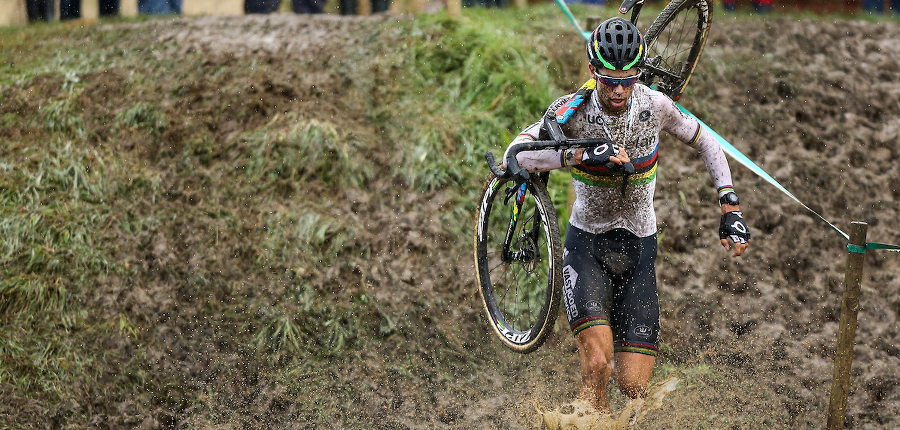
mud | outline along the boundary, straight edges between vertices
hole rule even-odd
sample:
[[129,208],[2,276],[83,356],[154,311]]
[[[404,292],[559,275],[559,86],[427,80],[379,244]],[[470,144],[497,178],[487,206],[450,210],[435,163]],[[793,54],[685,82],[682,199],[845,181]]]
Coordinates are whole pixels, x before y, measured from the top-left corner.
[[[245,346],[235,345],[201,314],[205,302],[266,294],[253,289],[265,280],[247,278],[233,265],[241,247],[217,237],[218,220],[189,219],[176,224],[174,235],[147,233],[122,246],[143,254],[120,256],[145,272],[161,274],[130,286],[109,278],[99,302],[116,302],[148,321],[153,373],[171,375],[171,397],[155,398],[150,406],[99,398],[73,408],[110,427],[177,428],[191,427],[250,428],[283,425],[313,407],[334,411],[329,422],[363,422],[375,428],[525,428],[535,422],[534,402],[549,411],[571,400],[578,387],[578,356],[563,323],[545,347],[529,356],[515,356],[495,344],[481,314],[467,238],[448,237],[440,225],[442,207],[457,190],[439,190],[421,195],[396,193],[392,183],[379,183],[368,192],[390,197],[387,204],[364,193],[343,196],[320,210],[340,222],[367,225],[358,240],[367,244],[371,256],[322,271],[312,264],[300,274],[319,291],[361,290],[372,296],[382,314],[400,319],[411,314],[433,324],[432,314],[454,324],[455,330],[430,337],[410,327],[385,327],[381,349],[359,352],[363,360],[335,365],[327,376],[332,386],[305,386],[298,394],[268,380]],[[701,161],[692,150],[668,139],[662,143],[657,204],[661,236],[658,274],[663,315],[661,363],[711,367],[735,389],[714,393],[709,377],[679,376],[688,395],[669,395],[640,428],[696,427],[711,415],[733,416],[740,428],[823,427],[831,378],[846,252],[844,240],[804,209],[738,164],[731,163],[744,214],[753,232],[752,248],[738,261],[718,246],[718,205]],[[870,241],[900,244],[900,143],[900,29],[894,23],[779,19],[744,21],[718,17],[698,72],[682,102],[772,175],[801,200],[846,231],[851,221],[868,221]],[[375,133],[362,121],[380,91],[375,78],[368,94],[349,84],[345,54],[395,17],[352,18],[273,15],[165,20],[107,26],[141,29],[140,36],[159,43],[153,55],[165,59],[200,53],[206,58],[186,85],[162,86],[159,105],[178,116],[157,140],[137,133],[116,144],[143,157],[148,165],[167,165],[193,143],[185,138],[200,131],[223,141],[281,115],[300,120],[320,119],[337,125],[351,137]],[[900,406],[900,254],[871,250],[866,257],[847,422],[855,428],[896,428]],[[126,70],[81,77],[92,90],[84,92],[85,118],[109,119],[111,107],[127,90]],[[188,278],[201,259],[230,283],[222,282],[199,294],[165,277],[163,268],[182,264],[180,275]],[[160,185],[171,191],[171,206],[215,204],[195,183],[179,182],[169,169],[160,174]],[[331,192],[326,187],[304,190],[283,183],[277,193],[294,198],[288,210],[312,210],[296,200]],[[337,387],[354,387],[348,404],[344,396],[327,405],[304,406],[303,400],[342,393]],[[38,113],[25,93],[9,94],[7,109]],[[242,62],[250,70],[242,76],[217,75],[216,66],[228,62]],[[406,376],[399,360],[419,362],[433,379]],[[214,392],[202,405],[185,405],[181,391]],[[45,409],[18,398],[29,417],[47,416]],[[12,140],[31,131],[9,128],[0,134]],[[328,423],[293,423],[295,428],[329,428]],[[236,148],[217,148],[209,156],[218,157]],[[376,156],[386,167],[393,161],[388,153]],[[433,361],[431,354],[455,357],[448,361]],[[266,74],[254,72],[257,64],[266,64]],[[122,361],[134,343],[122,346]]]
[[651,411],[659,407],[664,400],[667,394],[675,390],[679,381],[673,375],[664,380],[649,387],[645,397],[630,400],[620,409],[610,414],[601,414],[589,404],[577,399],[570,404],[563,407],[565,411],[558,409],[550,411],[543,411],[536,405],[536,411],[539,416],[539,428],[549,430],[619,430],[637,426],[639,429],[641,419]]
[[[763,21],[741,22],[718,18],[704,56],[684,103],[771,174],[801,200],[846,231],[851,220],[869,222],[869,240],[900,244],[900,186],[896,185],[900,174],[900,75],[896,60],[900,54],[900,29],[889,23],[774,19]],[[704,359],[732,372],[762,380],[756,390],[773,393],[772,407],[789,410],[783,423],[791,426],[818,425],[825,413],[835,347],[845,256],[843,241],[807,211],[744,168],[732,162],[745,216],[753,229],[753,246],[745,257],[734,261],[717,244],[718,211],[700,160],[686,148],[669,140],[664,145],[657,201],[662,238],[658,272],[663,313],[663,337],[671,347],[661,359],[685,363]],[[900,379],[893,370],[900,367],[900,254],[885,252],[868,253],[860,312],[848,422],[860,428],[878,428],[900,416]],[[365,21],[325,17],[302,23],[275,16],[253,21],[212,18],[157,28],[159,41],[176,40],[179,46],[258,61],[284,56],[314,63],[357,39],[352,28]],[[458,287],[474,288],[469,259],[433,254],[426,259],[392,258],[372,267],[377,299],[402,311],[403,303],[415,294],[446,294]],[[515,416],[501,410],[525,397],[520,377],[493,382],[504,394],[485,398],[483,393],[469,393],[451,401],[446,413],[459,415],[449,427],[482,427],[487,421],[515,422]],[[563,332],[557,345],[547,347],[547,354],[556,355],[563,381],[538,377],[530,383],[568,385],[569,394],[578,383],[570,339]],[[449,267],[464,283],[399,283],[408,286],[386,292],[376,289],[409,279],[412,273],[428,273],[427,267]],[[459,315],[477,325],[481,323],[477,301],[467,294]],[[419,237],[435,239],[437,232],[423,231],[420,237],[402,227],[395,238],[400,244]],[[539,357],[515,357],[520,366],[534,367]],[[421,212],[406,216],[414,231],[424,217]],[[484,335],[460,342],[491,342]],[[363,404],[378,409],[379,395]],[[375,254],[396,256],[393,249],[382,249]],[[477,377],[495,378],[485,368]],[[548,407],[564,399],[547,398]],[[264,34],[244,28],[265,28]],[[388,277],[377,283],[378,272]]]

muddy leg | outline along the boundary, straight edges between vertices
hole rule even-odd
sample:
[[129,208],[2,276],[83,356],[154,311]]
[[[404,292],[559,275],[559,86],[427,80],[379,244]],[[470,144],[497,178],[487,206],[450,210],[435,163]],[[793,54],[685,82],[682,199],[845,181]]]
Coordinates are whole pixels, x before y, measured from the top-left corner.
[[643,396],[646,392],[655,362],[655,357],[650,355],[637,353],[620,352],[615,354],[615,375],[616,381],[622,393],[632,399]]
[[578,347],[581,361],[582,381],[582,387],[579,397],[592,405],[600,412],[609,413],[610,409],[607,393],[607,385],[612,372],[612,333],[609,325],[597,325],[584,330],[576,335],[576,343]]

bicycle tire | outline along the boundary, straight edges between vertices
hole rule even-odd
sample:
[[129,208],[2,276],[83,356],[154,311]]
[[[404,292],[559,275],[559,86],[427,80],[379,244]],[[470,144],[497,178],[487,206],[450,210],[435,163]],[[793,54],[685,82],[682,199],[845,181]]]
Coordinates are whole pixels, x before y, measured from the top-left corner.
[[[561,242],[555,210],[543,180],[536,174],[515,191],[516,195],[508,199],[506,191],[509,187],[515,187],[516,181],[501,179],[492,174],[485,183],[480,197],[474,234],[476,271],[485,312],[492,329],[506,346],[514,351],[525,354],[534,351],[543,344],[551,330],[558,312],[561,290],[561,273],[562,259]],[[508,259],[503,257],[503,244],[512,223],[514,232]],[[522,202],[521,210],[515,210],[517,200]]]
[[676,101],[680,98],[689,82],[706,43],[711,23],[713,7],[712,0],[672,0],[651,24],[645,35],[648,51],[647,59],[645,63],[645,73],[644,84],[651,85],[655,81],[657,89]]

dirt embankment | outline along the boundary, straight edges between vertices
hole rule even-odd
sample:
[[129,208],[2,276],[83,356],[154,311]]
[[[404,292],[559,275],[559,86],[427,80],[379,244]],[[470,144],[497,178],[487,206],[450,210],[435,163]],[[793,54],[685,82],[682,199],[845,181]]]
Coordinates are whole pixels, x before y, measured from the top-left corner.
[[[702,164],[690,150],[668,139],[664,144],[657,203],[662,234],[659,268],[660,290],[664,311],[664,337],[670,348],[660,358],[682,363],[711,362],[740,385],[758,379],[744,405],[724,405],[722,411],[757,413],[764,417],[771,406],[773,420],[794,426],[819,426],[826,408],[839,311],[845,252],[842,239],[807,211],[741,166],[732,162],[747,219],[754,230],[754,243],[748,256],[732,261],[716,243],[718,217]],[[777,19],[741,23],[722,16],[716,22],[702,62],[684,102],[803,201],[845,230],[853,219],[869,222],[869,239],[900,244],[900,188],[895,180],[900,177],[900,75],[896,60],[900,54],[900,30],[888,23]],[[862,427],[880,427],[900,416],[900,379],[894,370],[900,366],[900,259],[896,253],[871,252],[867,258],[848,420]],[[354,34],[345,20],[326,19],[311,25],[267,19],[268,34],[258,39],[225,35],[238,30],[213,18],[181,28],[160,28],[161,39],[171,38],[184,46],[199,45],[248,60],[286,53],[315,61],[337,44],[352,43],[345,37],[326,36],[339,25],[338,35]],[[508,394],[483,399],[483,393],[458,393],[450,403],[466,407],[446,412],[459,418],[452,425],[476,424],[492,415],[503,422],[517,415],[497,410],[527,396],[528,384],[575,384],[578,377],[570,341],[564,333],[560,341],[545,352],[556,361],[539,375],[527,378],[484,369],[475,372],[476,378],[499,379],[494,386]],[[471,286],[471,267],[465,257],[431,254],[428,258],[392,259],[397,272],[423,273],[427,267],[451,266]],[[403,313],[401,297],[415,296],[422,285],[374,293]],[[471,317],[478,312],[477,301],[469,294],[464,315]],[[527,369],[538,357],[507,357]],[[452,284],[434,284],[438,294]],[[385,407],[374,397],[368,407]],[[553,390],[558,397],[573,388]],[[241,43],[215,44],[222,39]],[[461,343],[485,341],[481,337]]]
[[[806,204],[847,232],[851,221],[869,222],[869,240],[898,244],[900,233],[896,219],[900,210],[900,166],[896,161],[900,153],[900,80],[895,59],[900,49],[900,32],[892,24],[857,21],[798,21],[786,19],[735,23],[721,17],[716,23],[699,72],[686,104]],[[662,225],[673,233],[663,240],[660,276],[669,329],[676,349],[693,350],[750,375],[760,372],[770,375],[769,386],[758,389],[771,391],[798,424],[819,422],[827,407],[847,248],[838,235],[802,207],[731,160],[745,215],[754,229],[753,252],[739,262],[725,258],[711,245],[716,226],[706,213],[696,216],[678,204],[660,205]],[[900,254],[878,251],[867,254],[852,384],[849,421],[862,428],[894,425],[900,404],[900,379],[890,370],[900,364],[900,275]],[[665,161],[665,168],[680,172],[675,178],[662,173],[660,196],[664,201],[677,202],[674,195],[699,166],[680,169],[681,153]],[[708,196],[688,197],[687,202],[708,200]]]
[[[249,279],[236,264],[240,245],[208,251],[220,222],[213,219],[166,235],[147,233],[134,248],[145,253],[132,257],[150,277],[139,285],[105,285],[107,300],[126,300],[146,321],[151,375],[164,375],[180,390],[211,393],[191,404],[184,393],[174,401],[156,393],[151,405],[86,403],[77,410],[112,427],[142,424],[148,428],[200,425],[259,428],[265,423],[303,428],[328,428],[329,423],[291,420],[319,407],[322,419],[370,428],[521,428],[533,422],[532,399],[552,406],[570,400],[578,385],[578,359],[570,336],[564,329],[537,353],[517,357],[495,345],[480,313],[467,237],[447,237],[439,217],[454,189],[420,195],[394,192],[398,184],[378,183],[369,192],[390,195],[389,205],[355,190],[317,210],[340,222],[367,226],[356,239],[369,255],[329,270],[307,269],[301,275],[318,290],[364,289],[386,322],[381,349],[361,352],[359,362],[334,361],[327,377],[313,380],[320,385],[281,380],[247,360],[250,348],[234,344],[201,312],[215,300],[256,297],[255,285],[268,285],[264,279]],[[731,163],[745,216],[753,231],[753,246],[745,257],[735,261],[717,244],[718,210],[702,163],[692,150],[667,138],[662,142],[657,204],[661,233],[658,273],[663,314],[663,346],[660,363],[714,370],[726,383],[698,374],[681,375],[685,385],[649,420],[651,429],[733,424],[741,428],[822,427],[830,384],[845,257],[844,242],[807,211],[741,166]],[[900,163],[900,65],[900,29],[891,23],[777,19],[743,22],[717,17],[707,49],[683,103],[805,202],[846,231],[849,221],[868,221],[871,240],[900,244]],[[172,127],[157,141],[144,138],[123,145],[160,170],[162,185],[172,193],[172,205],[206,204],[195,183],[180,182],[171,176],[174,160],[194,133],[225,141],[278,115],[329,121],[358,136],[377,134],[377,127],[360,120],[376,104],[386,72],[379,71],[368,94],[354,88],[340,58],[391,18],[302,17],[277,15],[265,17],[215,17],[131,24],[160,44],[156,56],[167,59],[201,52],[209,58],[182,84],[163,86],[166,97],[145,94],[170,114]],[[867,254],[848,419],[857,428],[895,428],[900,407],[900,254],[874,251]],[[201,261],[229,280],[205,303],[160,268],[177,265],[187,278]],[[85,103],[111,108],[109,99],[126,95],[129,82],[122,70],[99,76]],[[330,189],[320,184],[305,191],[279,181],[277,190],[288,210],[309,210],[303,196],[314,202]],[[431,337],[425,327],[390,326],[390,320],[454,326]],[[244,74],[218,73],[219,66],[236,62],[251,69]],[[332,391],[336,400],[310,406],[302,400],[327,398]],[[38,109],[18,93],[20,109]],[[247,198],[253,209],[279,209]],[[252,111],[250,122],[228,121]],[[4,137],[15,139],[20,131],[6,129]],[[223,175],[210,167],[208,178]],[[264,63],[266,75],[252,69]]]

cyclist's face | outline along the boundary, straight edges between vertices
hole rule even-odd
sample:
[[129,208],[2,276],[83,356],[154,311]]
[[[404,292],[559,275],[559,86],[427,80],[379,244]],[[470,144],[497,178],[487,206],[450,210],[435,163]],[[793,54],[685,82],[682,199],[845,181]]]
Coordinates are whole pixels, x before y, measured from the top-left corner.
[[628,101],[634,88],[633,84],[626,86],[619,82],[611,82],[607,79],[601,77],[616,78],[626,78],[639,75],[638,69],[633,69],[626,71],[603,68],[596,68],[589,66],[593,76],[597,81],[598,100],[605,111],[610,114],[618,114],[622,113],[626,110]]

